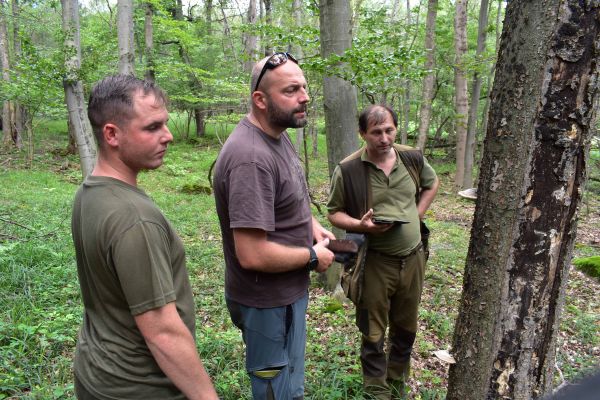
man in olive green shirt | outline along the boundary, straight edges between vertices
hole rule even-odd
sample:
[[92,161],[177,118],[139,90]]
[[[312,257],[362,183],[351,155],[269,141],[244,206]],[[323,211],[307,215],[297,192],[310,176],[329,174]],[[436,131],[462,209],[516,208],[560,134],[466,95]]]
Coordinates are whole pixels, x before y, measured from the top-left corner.
[[[397,124],[396,114],[387,106],[373,105],[364,110],[359,117],[360,134],[366,143],[365,148],[342,161],[334,171],[328,204],[329,220],[333,225],[350,232],[359,232],[367,234],[368,248],[364,269],[364,281],[362,295],[357,306],[357,325],[362,334],[361,359],[365,391],[378,399],[402,398],[404,390],[404,383],[410,371],[410,357],[417,330],[418,307],[422,291],[426,257],[421,241],[420,222],[435,196],[439,183],[435,172],[418,151],[417,155],[422,165],[418,175],[419,189],[401,159],[398,148],[394,147]],[[366,202],[372,208],[360,207],[365,185],[369,187]],[[383,351],[386,328],[389,324],[388,355]],[[419,190],[418,203],[416,199]]]
[[195,312],[182,243],[168,221],[152,201],[136,184],[139,171],[158,168],[162,163],[168,145],[173,138],[167,126],[168,117],[164,92],[152,83],[140,80],[132,76],[118,75],[105,78],[94,86],[89,100],[88,115],[98,143],[99,153],[95,168],[78,190],[74,202],[72,220],[72,234],[76,252],[78,274],[84,306],[83,322],[79,334],[74,363],[76,396],[81,400],[106,399],[181,399],[216,400],[217,395],[198,355],[195,343]]

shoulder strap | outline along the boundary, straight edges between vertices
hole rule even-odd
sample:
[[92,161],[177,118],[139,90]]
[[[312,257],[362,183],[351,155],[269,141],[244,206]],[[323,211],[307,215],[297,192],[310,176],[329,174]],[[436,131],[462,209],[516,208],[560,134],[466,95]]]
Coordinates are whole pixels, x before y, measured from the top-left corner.
[[372,203],[372,193],[369,175],[368,165],[360,160],[364,149],[360,149],[350,155],[340,162],[340,166],[344,188],[344,202],[348,214],[354,218],[360,219],[371,207]]
[[418,204],[420,196],[420,174],[424,164],[424,160],[423,155],[421,150],[413,148],[412,147],[398,144],[394,144],[394,148],[397,150],[401,160],[406,168],[408,172],[415,184],[416,188],[416,199]]

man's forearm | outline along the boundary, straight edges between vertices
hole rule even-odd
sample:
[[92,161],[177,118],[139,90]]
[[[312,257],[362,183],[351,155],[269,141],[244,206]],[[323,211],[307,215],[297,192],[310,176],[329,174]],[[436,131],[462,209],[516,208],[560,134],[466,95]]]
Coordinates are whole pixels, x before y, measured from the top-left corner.
[[354,232],[360,232],[365,231],[361,224],[361,220],[353,218],[346,213],[342,211],[338,211],[327,216],[332,225],[344,230]]
[[253,229],[234,229],[234,239],[236,250],[236,254],[242,267],[251,270],[272,273],[280,273],[302,268],[308,263],[310,255],[308,248],[288,246],[267,240],[266,234],[264,231]]
[[182,392],[189,400],[214,400],[218,398],[211,381],[198,355],[194,340],[190,332],[177,313],[174,303],[170,303],[165,306],[145,313],[136,317],[136,322],[142,333],[150,350],[161,369]]
[[439,185],[439,180],[436,179],[434,183],[431,188],[425,189],[421,191],[419,203],[417,205],[419,216],[422,219],[433,201],[437,193]]

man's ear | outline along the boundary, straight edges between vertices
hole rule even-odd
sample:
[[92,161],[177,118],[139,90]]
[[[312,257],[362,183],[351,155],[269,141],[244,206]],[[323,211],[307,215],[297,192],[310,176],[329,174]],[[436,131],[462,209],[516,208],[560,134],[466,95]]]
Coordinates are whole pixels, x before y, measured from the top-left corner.
[[255,107],[256,107],[261,110],[265,110],[267,107],[266,99],[266,95],[264,92],[260,91],[254,91],[251,96],[251,100]]
[[108,123],[103,126],[102,134],[103,132],[104,142],[110,147],[117,147],[119,143],[119,139],[118,135],[117,135],[120,129],[116,124]]

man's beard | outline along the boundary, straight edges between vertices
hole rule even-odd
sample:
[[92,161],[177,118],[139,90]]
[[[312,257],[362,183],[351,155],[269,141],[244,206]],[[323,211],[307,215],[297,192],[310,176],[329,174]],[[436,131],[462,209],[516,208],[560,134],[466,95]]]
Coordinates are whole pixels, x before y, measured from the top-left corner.
[[[282,109],[278,107],[279,106],[268,97],[268,108],[267,119],[271,125],[280,127],[285,128],[300,128],[304,127],[307,123],[306,110],[306,105],[303,105],[291,111],[287,111]],[[303,118],[298,118],[293,114],[303,112],[306,114]]]

